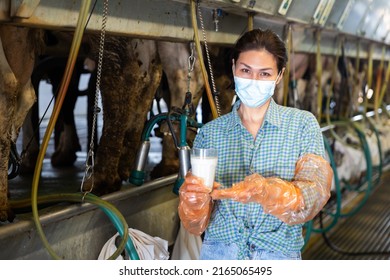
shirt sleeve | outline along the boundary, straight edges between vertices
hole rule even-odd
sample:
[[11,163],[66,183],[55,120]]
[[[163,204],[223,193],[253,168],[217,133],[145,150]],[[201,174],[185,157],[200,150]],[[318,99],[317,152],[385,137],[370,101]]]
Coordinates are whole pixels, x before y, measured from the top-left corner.
[[309,112],[305,112],[302,123],[300,142],[300,148],[301,152],[300,157],[306,154],[315,154],[321,156],[325,159],[325,151],[323,137],[320,127],[316,119],[313,114]]
[[[325,159],[325,151],[323,137],[319,124],[314,115],[308,112],[303,122],[301,133],[300,150],[301,150],[300,159],[306,155],[313,154],[320,156]],[[296,184],[297,187],[299,187],[304,198],[305,204],[306,209],[311,209],[315,208],[319,211],[318,206],[316,202],[321,198],[323,198],[322,201],[327,201],[330,195],[330,186],[327,185],[321,188],[315,187],[311,187],[311,184]],[[306,170],[301,170],[302,174],[308,173],[317,178],[324,176],[329,173],[331,168],[330,165],[325,168],[319,168],[316,170]]]

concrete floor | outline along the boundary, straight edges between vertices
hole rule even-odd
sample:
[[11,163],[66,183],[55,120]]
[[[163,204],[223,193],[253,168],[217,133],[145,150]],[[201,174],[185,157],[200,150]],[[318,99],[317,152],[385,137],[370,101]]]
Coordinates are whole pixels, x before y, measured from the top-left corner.
[[332,230],[323,234],[317,233],[312,235],[311,245],[303,252],[302,256],[304,260],[390,260],[390,209],[389,205],[390,201],[390,169],[382,174],[381,180],[370,195],[359,211],[353,215],[349,215],[343,218],[340,218]]

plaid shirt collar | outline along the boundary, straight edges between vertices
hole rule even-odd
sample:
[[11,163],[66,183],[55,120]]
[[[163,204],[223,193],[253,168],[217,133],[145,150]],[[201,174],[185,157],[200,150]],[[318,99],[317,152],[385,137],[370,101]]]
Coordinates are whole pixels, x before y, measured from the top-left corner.
[[[265,115],[264,125],[271,124],[269,125],[274,126],[277,128],[279,128],[281,124],[280,117],[280,112],[278,111],[278,107],[279,105],[275,102],[273,98],[271,98],[271,101],[267,110],[266,117]],[[233,106],[232,112],[232,116],[228,121],[228,130],[232,129],[236,126],[242,124],[240,117],[238,114],[238,109],[241,104],[241,100],[237,100],[235,104]]]

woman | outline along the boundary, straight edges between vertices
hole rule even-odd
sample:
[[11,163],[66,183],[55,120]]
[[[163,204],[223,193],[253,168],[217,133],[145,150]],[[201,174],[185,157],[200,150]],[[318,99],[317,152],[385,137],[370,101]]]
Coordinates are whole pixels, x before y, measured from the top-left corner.
[[215,188],[210,194],[202,180],[188,172],[186,179],[180,189],[179,215],[184,226],[189,232],[199,235],[206,229],[200,259],[301,259],[300,251],[303,245],[302,226],[319,212],[329,199],[333,173],[329,164],[324,158],[324,149],[322,135],[317,121],[310,112],[277,105],[272,97],[276,86],[282,79],[287,59],[286,49],[282,40],[271,30],[256,29],[245,33],[237,42],[233,50],[232,67],[236,92],[239,98],[231,112],[208,123],[199,130],[193,147],[214,148],[218,150],[218,163],[215,179]]

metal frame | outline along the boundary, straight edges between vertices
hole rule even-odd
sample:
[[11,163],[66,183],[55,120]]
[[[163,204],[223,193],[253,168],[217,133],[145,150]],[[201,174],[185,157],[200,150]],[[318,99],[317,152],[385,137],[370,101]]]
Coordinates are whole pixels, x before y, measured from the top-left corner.
[[[295,0],[290,0],[284,15],[279,14],[280,7],[287,1],[279,0],[201,0],[202,13],[208,42],[217,44],[230,45],[248,28],[248,14],[253,15],[253,27],[271,28],[283,36],[286,24],[294,24],[294,41],[299,42],[295,47],[297,52],[315,52],[315,41],[314,31],[321,30],[321,51],[325,54],[335,55],[337,46],[336,40],[341,36],[345,37],[346,55],[356,57],[356,41],[361,41],[361,58],[367,58],[368,45],[374,44],[374,59],[380,59],[382,55],[382,46],[390,43],[390,19],[385,12],[390,10],[390,5],[387,0],[317,0],[313,1]],[[188,41],[193,39],[193,30],[191,22],[190,0],[110,0],[109,17],[106,29],[107,33],[119,35],[173,41]],[[75,26],[81,1],[35,0],[2,0],[0,4],[0,22],[4,23],[51,29],[73,30]],[[101,19],[102,1],[98,1],[97,5],[88,25],[87,32],[98,32],[101,27]],[[221,15],[218,21],[218,32],[214,28],[213,9],[219,9]],[[318,21],[313,18],[316,12]]]

